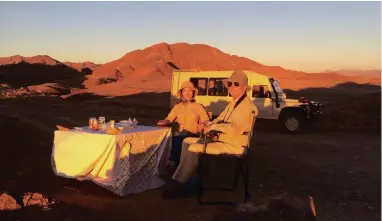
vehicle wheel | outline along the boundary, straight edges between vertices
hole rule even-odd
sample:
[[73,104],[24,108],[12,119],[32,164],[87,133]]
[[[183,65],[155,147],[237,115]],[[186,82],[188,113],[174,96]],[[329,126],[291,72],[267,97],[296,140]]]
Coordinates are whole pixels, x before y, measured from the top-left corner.
[[290,112],[285,114],[282,119],[283,128],[286,132],[293,133],[298,133],[302,132],[306,128],[307,122],[307,120],[303,114],[304,113],[294,112]]

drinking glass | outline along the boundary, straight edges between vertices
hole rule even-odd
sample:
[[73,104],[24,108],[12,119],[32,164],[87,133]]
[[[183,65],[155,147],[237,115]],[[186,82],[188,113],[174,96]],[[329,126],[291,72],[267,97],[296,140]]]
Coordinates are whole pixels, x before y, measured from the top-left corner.
[[99,123],[101,130],[105,130],[106,126],[105,117],[99,117]]
[[110,128],[113,129],[115,128],[115,121],[114,120],[110,120]]
[[94,120],[97,118],[94,117],[90,117],[89,120],[88,124],[89,122],[89,129],[92,129],[93,127]]

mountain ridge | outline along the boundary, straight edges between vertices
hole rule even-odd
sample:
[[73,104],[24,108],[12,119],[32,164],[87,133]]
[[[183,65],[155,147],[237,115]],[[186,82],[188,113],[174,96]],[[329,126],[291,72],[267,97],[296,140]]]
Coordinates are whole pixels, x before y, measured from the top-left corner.
[[226,53],[219,49],[205,44],[190,44],[183,42],[171,44],[165,42],[161,42],[141,49],[137,49],[126,53],[118,59],[102,64],[95,64],[92,62],[61,62],[46,55],[42,55],[30,57],[23,57],[19,55],[0,58],[0,65],[5,64],[14,64],[18,62],[37,63],[42,63],[48,65],[64,65],[72,68],[80,72],[85,69],[89,70],[83,82],[84,88],[79,91],[102,95],[113,96],[125,95],[142,92],[160,92],[169,91],[171,86],[171,76],[173,71],[178,69],[185,70],[205,71],[224,70],[236,70],[238,69],[252,71],[274,77],[280,80],[283,87],[296,90],[308,87],[330,87],[336,84],[347,82],[380,84],[380,77],[370,76],[345,76],[333,71],[316,73],[309,73],[301,71],[286,69],[280,66],[268,66],[252,60],[248,58]]

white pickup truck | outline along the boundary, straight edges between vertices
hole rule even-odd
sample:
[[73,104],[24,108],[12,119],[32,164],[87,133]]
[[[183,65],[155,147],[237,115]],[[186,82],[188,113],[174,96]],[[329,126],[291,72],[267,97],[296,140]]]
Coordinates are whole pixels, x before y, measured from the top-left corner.
[[[285,94],[281,88],[279,83],[276,79],[257,73],[249,71],[245,71],[248,77],[248,82],[252,89],[246,93],[257,107],[259,111],[258,118],[263,119],[267,119],[278,120],[281,124],[284,130],[291,133],[297,133],[305,130],[307,125],[308,121],[322,115],[321,106],[320,102],[310,101],[304,98],[296,99],[287,99]],[[233,71],[187,71],[177,70],[173,72],[172,83],[170,109],[178,102],[176,95],[177,92],[184,81],[191,81],[198,90],[198,94],[196,97],[196,101],[203,105],[207,111],[212,113],[212,117],[220,114],[228,103],[232,98],[223,84],[222,80],[227,78],[231,75]]]

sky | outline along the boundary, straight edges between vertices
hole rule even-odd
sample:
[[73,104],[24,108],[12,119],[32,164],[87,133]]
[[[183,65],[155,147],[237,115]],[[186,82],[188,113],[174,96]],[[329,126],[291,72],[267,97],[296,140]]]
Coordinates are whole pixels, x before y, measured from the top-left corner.
[[46,54],[60,61],[92,61],[96,63],[106,63],[120,58],[128,52],[162,42],[171,43],[183,42],[194,44],[207,44],[229,54],[245,57],[269,66],[279,66],[289,69],[313,72],[341,69],[381,69],[381,2],[0,2],[0,57],[16,55],[29,56]]

